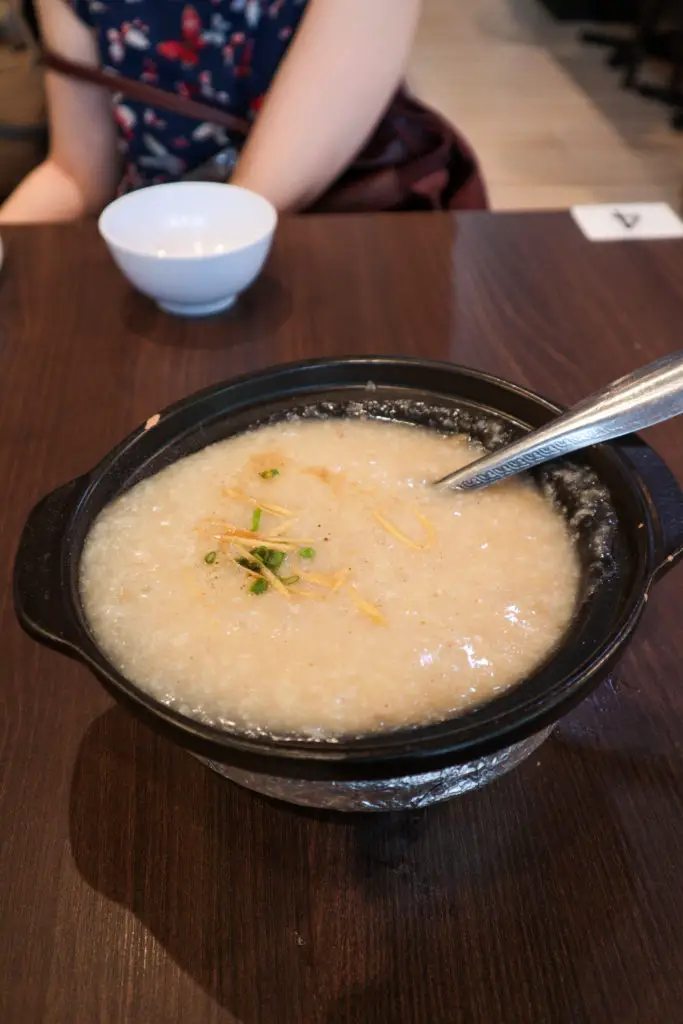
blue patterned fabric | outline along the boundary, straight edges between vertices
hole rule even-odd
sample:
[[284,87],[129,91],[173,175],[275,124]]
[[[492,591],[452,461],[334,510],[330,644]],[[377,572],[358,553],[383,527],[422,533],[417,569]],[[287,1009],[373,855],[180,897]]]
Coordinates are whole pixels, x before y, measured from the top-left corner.
[[[223,109],[241,118],[253,119],[306,9],[306,0],[151,0],[71,0],[78,16],[96,32],[103,68]],[[199,122],[115,95],[113,105],[125,166],[122,191],[176,179],[206,162],[235,143],[221,127]]]

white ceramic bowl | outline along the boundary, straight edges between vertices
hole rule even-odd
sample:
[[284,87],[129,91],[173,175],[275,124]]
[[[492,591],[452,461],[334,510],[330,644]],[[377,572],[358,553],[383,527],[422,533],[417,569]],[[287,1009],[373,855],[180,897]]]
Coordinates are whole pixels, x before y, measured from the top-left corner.
[[99,219],[99,230],[120,270],[138,290],[155,300],[160,307],[171,313],[186,316],[207,316],[227,309],[258,276],[270,251],[277,222],[277,212],[270,202],[256,193],[231,185],[203,182],[179,182],[148,187],[122,196],[105,208]]

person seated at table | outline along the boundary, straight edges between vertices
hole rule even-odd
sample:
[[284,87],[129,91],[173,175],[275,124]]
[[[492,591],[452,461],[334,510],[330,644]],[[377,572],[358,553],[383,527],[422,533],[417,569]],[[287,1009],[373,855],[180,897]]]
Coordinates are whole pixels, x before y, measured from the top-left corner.
[[[267,196],[281,212],[306,209],[336,181],[369,139],[402,79],[421,8],[420,0],[193,0],[184,3],[158,0],[36,0],[44,50],[69,61],[142,82],[244,118],[252,124],[230,180]],[[182,178],[230,147],[232,141],[224,128],[119,95],[113,97],[99,85],[52,71],[47,74],[50,144],[48,157],[21,183],[0,209],[0,223],[66,221],[99,212],[118,192]],[[464,145],[460,164],[477,171]],[[452,194],[463,182],[454,180],[447,205],[453,206]],[[482,195],[466,205],[486,206]]]

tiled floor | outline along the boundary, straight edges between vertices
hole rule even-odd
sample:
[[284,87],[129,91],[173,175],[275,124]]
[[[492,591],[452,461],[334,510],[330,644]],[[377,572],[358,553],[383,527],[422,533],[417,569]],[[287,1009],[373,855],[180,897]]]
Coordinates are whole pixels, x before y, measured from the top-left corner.
[[420,96],[439,108],[469,137],[480,157],[495,209],[562,208],[578,202],[596,202],[665,200],[680,210],[683,190],[683,135],[669,129],[667,109],[619,88],[618,74],[605,65],[605,51],[578,42],[579,26],[554,21],[536,0],[425,0],[423,17],[410,74],[411,85]]

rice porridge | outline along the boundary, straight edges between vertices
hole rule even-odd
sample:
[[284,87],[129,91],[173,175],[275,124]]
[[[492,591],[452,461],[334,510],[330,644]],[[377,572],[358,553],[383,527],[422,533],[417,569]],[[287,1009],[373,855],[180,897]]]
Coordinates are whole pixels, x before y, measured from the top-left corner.
[[423,428],[367,420],[286,421],[225,440],[177,462],[133,488],[101,512],[86,541],[81,564],[81,592],[85,611],[97,644],[125,677],[182,713],[213,724],[253,732],[333,737],[438,721],[479,704],[523,679],[549,655],[566,630],[576,608],[581,572],[578,555],[563,519],[528,480],[513,480],[481,492],[443,493],[424,484],[472,461],[482,452],[461,436],[443,436]]

